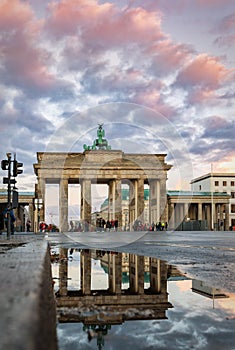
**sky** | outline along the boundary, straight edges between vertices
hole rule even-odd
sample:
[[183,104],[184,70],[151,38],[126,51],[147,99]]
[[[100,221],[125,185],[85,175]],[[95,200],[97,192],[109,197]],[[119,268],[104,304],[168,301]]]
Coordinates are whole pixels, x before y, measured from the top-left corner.
[[[1,142],[0,153],[1,159],[6,159],[6,152],[16,153],[17,160],[24,163],[24,173],[16,178],[20,191],[33,190],[36,179],[33,168],[37,151],[70,152],[83,152],[83,143],[91,145],[96,136],[98,123],[103,123],[108,141],[112,148],[135,153],[167,153],[166,162],[173,165],[168,174],[168,189],[189,189],[190,180],[211,171],[222,172],[235,172],[235,128],[234,124],[235,76],[235,0],[177,0],[173,1],[155,0],[134,1],[69,0],[42,1],[30,0],[0,0],[0,134]],[[0,176],[6,175],[1,169]]]

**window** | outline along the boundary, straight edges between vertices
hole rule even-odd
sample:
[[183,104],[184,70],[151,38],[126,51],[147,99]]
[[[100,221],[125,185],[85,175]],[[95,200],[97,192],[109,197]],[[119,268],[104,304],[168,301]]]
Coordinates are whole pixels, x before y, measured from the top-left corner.
[[199,190],[201,190],[201,185],[199,185]]
[[235,192],[231,192],[231,198],[235,198]]
[[235,204],[232,204],[231,207],[231,213],[235,213]]
[[219,186],[219,181],[215,181],[215,186]]
[[227,186],[227,181],[223,181],[223,186]]
[[231,186],[235,186],[235,181],[231,181]]

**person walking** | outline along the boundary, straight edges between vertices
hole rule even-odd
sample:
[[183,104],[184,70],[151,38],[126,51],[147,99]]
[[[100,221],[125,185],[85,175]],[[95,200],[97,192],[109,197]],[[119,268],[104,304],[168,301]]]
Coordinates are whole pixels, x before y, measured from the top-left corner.
[[29,232],[30,232],[31,225],[31,221],[28,219],[26,223],[26,231]]

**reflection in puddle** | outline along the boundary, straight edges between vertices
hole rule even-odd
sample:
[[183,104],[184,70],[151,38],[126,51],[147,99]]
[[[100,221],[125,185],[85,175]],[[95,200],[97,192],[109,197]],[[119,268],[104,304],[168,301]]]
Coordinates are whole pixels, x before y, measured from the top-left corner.
[[57,329],[59,346],[59,350],[70,349],[175,349],[234,349],[235,341],[234,331],[235,321],[235,308],[234,295],[226,295],[219,290],[206,285],[202,281],[186,279],[176,268],[157,258],[147,257],[124,253],[106,252],[98,250],[81,250],[61,248],[52,252],[52,270],[57,307],[58,325]]

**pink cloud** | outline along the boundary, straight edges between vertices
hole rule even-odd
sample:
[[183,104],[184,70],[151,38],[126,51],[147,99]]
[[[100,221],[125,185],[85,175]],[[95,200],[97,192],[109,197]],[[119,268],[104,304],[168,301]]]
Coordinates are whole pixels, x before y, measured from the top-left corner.
[[151,69],[152,67],[153,72],[157,70],[159,74],[168,74],[179,69],[184,62],[188,60],[192,53],[190,49],[186,45],[180,44],[174,44],[170,39],[166,39],[158,42],[147,49],[146,52],[149,55],[151,55],[152,63]]
[[205,89],[196,88],[189,92],[188,99],[190,104],[194,104],[192,105],[199,104],[208,103],[208,101],[213,101],[211,100],[216,99],[216,96],[215,91],[207,88]]
[[161,114],[165,117],[171,119],[174,115],[175,117],[176,113],[175,109],[168,104],[167,104],[163,101],[162,96],[159,90],[154,88],[153,86],[142,91],[137,92],[134,96],[133,99],[134,102],[144,106],[147,106],[154,109],[156,112]]
[[227,152],[223,159],[220,159],[216,165],[216,169],[218,172],[222,172],[235,173],[235,150],[234,150],[230,152]]
[[222,36],[218,37],[215,41],[215,45],[216,44],[221,47],[225,46],[226,47],[232,47],[235,43],[235,34],[231,34],[231,35]]
[[30,21],[32,18],[33,14],[29,6],[25,3],[20,2],[19,0],[11,0],[11,3],[7,0],[2,0],[0,4],[0,31],[9,30],[9,28],[22,28],[26,22]]
[[226,118],[219,116],[212,116],[205,119],[204,125],[206,129],[209,128],[212,130],[215,130],[224,128],[231,125],[230,124],[230,123],[226,121]]
[[219,26],[220,30],[224,31],[228,31],[235,28],[235,13],[233,13],[229,15],[224,18],[221,22]]
[[112,48],[117,45],[123,45],[128,42],[139,42],[143,43],[161,39],[163,35],[161,31],[161,14],[155,11],[151,13],[140,7],[135,8],[119,9],[109,2],[101,4],[94,0],[90,1],[82,0],[63,0],[59,3],[53,3],[49,5],[50,17],[46,26],[47,30],[57,36],[72,36],[77,35],[85,41],[89,41],[90,45],[99,44],[105,47],[110,46]]
[[47,26],[55,35],[63,36],[70,35],[79,34],[78,29],[79,25],[82,29],[82,27],[91,25],[92,27],[97,21],[100,22],[106,16],[112,13],[113,5],[106,3],[99,6],[96,0],[87,1],[83,0],[62,0],[59,2],[52,2],[48,4],[48,8],[50,16]]
[[39,88],[47,88],[51,86],[53,82],[53,78],[47,69],[46,62],[48,60],[49,56],[46,50],[37,47],[42,25],[42,21],[36,19],[32,10],[29,5],[18,0],[12,0],[11,2],[7,1],[2,1],[0,4],[0,27],[2,34],[0,38],[1,57],[2,67],[2,73],[5,83],[10,84],[15,84],[22,87],[25,86]]
[[199,55],[192,61],[183,69],[181,71],[178,76],[177,81],[180,84],[184,86],[199,86],[203,87],[207,89],[216,89],[220,87],[223,83],[231,77],[232,70],[228,70],[222,63],[220,63],[218,58],[210,56],[206,54]]

